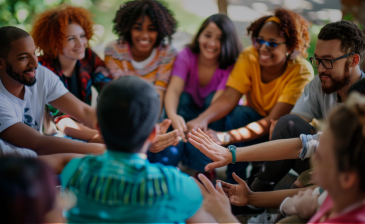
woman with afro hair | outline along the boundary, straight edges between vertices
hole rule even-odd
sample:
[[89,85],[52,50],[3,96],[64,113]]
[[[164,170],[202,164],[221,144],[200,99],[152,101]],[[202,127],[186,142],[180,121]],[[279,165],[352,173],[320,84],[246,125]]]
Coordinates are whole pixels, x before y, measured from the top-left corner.
[[[42,54],[39,58],[39,63],[48,68],[60,77],[66,88],[80,100],[90,105],[91,103],[91,86],[94,86],[99,92],[104,84],[112,80],[112,77],[108,72],[103,61],[88,47],[88,43],[93,35],[93,25],[92,16],[88,10],[80,7],[64,6],[46,11],[40,14],[34,24],[31,33],[37,47]],[[48,109],[58,129],[67,136],[86,141],[99,141],[97,131],[76,122],[69,116],[49,106]]]
[[[239,56],[226,84],[226,88],[222,95],[195,119],[187,123],[189,131],[198,128],[208,132],[213,139],[223,145],[238,143],[242,146],[254,144],[269,140],[269,131],[271,122],[290,112],[297,100],[301,95],[305,86],[314,78],[312,66],[305,59],[307,55],[306,51],[309,46],[310,38],[308,28],[308,22],[298,14],[285,9],[277,9],[274,15],[264,16],[253,22],[247,29],[253,44],[245,49]],[[247,164],[237,163],[228,165],[227,176],[229,182],[234,182],[232,175],[233,171],[245,180]],[[208,124],[218,120],[226,115],[225,132],[217,132],[207,129]],[[203,172],[207,161],[205,156],[195,148],[193,148],[194,158],[201,160]],[[247,97],[247,106],[238,105],[243,94]]]
[[[106,46],[105,53],[105,63],[109,71],[114,78],[123,76],[132,75],[140,77],[153,84],[160,96],[161,110],[163,106],[165,92],[169,81],[174,60],[177,52],[170,44],[172,34],[175,32],[177,24],[170,10],[165,7],[162,3],[154,0],[137,0],[135,1],[129,1],[121,5],[114,20],[114,31],[119,37],[119,39],[111,42]],[[165,42],[167,38],[168,43]]]

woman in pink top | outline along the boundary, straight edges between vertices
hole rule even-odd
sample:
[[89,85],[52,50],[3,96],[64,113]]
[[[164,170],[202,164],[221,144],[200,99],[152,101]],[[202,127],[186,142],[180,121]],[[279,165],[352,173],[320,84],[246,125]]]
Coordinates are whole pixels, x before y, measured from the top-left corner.
[[[171,79],[165,97],[165,108],[169,119],[171,119],[173,128],[180,130],[184,142],[187,142],[186,135],[187,130],[186,122],[196,118],[210,106],[211,102],[218,98],[224,91],[226,82],[236,60],[242,48],[235,28],[233,23],[226,15],[220,14],[216,14],[207,18],[203,23],[191,44],[184,49],[178,54],[173,67]],[[210,125],[216,130],[224,131],[224,120],[222,119]]]

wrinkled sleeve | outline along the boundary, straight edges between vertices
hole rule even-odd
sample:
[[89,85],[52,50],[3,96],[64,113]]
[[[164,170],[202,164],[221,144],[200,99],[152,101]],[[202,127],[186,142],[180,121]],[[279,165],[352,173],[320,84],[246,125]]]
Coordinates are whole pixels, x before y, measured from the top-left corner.
[[92,81],[93,85],[96,89],[99,92],[106,83],[110,82],[113,78],[111,74],[108,71],[104,63],[96,53],[91,50],[90,49],[91,58],[89,59],[93,61],[93,66],[91,76]]
[[252,83],[251,74],[252,70],[253,71],[249,62],[249,56],[248,52],[243,51],[239,56],[230,75],[226,84],[227,87],[231,87],[243,94],[245,94],[250,91]]
[[159,53],[163,54],[159,57],[161,57],[161,62],[158,67],[158,70],[156,76],[156,80],[154,84],[156,89],[163,90],[161,91],[166,91],[167,86],[169,82],[173,66],[177,53],[177,52],[171,45],[167,47],[167,49],[162,52]]
[[286,84],[284,89],[277,102],[281,102],[293,105],[295,105],[295,104],[303,92],[304,89],[307,84],[312,80],[314,76],[313,74],[313,70],[309,63],[308,64],[305,60],[304,63],[297,69],[292,72],[295,73],[288,83]]

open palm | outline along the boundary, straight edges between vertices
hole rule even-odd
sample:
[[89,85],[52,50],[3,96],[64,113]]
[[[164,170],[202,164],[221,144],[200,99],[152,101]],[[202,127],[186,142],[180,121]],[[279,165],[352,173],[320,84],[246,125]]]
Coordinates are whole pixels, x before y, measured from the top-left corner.
[[249,196],[252,192],[249,188],[246,182],[240,178],[234,173],[233,172],[233,177],[237,182],[239,184],[232,184],[221,181],[223,189],[229,199],[231,204],[238,206],[244,206],[248,205],[249,200]]

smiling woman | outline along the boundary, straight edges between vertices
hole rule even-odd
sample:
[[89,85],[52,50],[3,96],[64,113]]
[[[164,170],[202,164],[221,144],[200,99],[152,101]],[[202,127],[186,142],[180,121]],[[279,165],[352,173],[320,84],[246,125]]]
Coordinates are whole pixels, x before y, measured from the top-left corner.
[[161,106],[161,110],[166,89],[170,78],[172,66],[177,52],[171,45],[165,43],[166,37],[170,42],[172,34],[176,31],[176,22],[172,14],[161,2],[153,0],[145,0],[141,1],[129,1],[123,4],[117,12],[114,21],[114,31],[119,37],[119,39],[111,42],[106,46],[105,53],[105,61],[106,65],[113,77],[117,78],[122,76],[133,75],[140,77],[153,84],[160,96]]
[[[202,113],[196,118],[188,122],[186,127],[190,130],[200,128],[206,132],[209,124],[226,116],[225,128],[226,133],[209,130],[210,135],[217,141],[225,145],[242,142],[246,145],[267,141],[271,122],[278,119],[282,116],[289,113],[295,103],[300,96],[305,86],[313,77],[313,70],[309,62],[303,58],[307,56],[306,50],[309,45],[309,39],[308,22],[300,15],[285,9],[277,9],[274,15],[260,18],[251,24],[247,29],[254,44],[246,48],[239,56],[226,84],[226,88],[220,97],[216,100]],[[228,165],[228,181],[234,181],[230,172],[235,171],[240,177],[245,178],[246,172],[244,164]],[[196,163],[201,157],[201,163],[208,161],[199,151],[193,150],[197,154],[194,156]],[[242,95],[246,95],[249,104],[245,106],[237,106]]]
[[[61,80],[65,86],[77,98],[90,105],[91,103],[91,86],[94,86],[99,92],[104,84],[112,80],[112,78],[105,67],[104,62],[88,47],[88,43],[93,35],[93,31],[92,27],[93,23],[90,12],[83,8],[67,6],[62,6],[55,9],[46,11],[39,15],[34,24],[31,34],[37,47],[44,54],[39,57],[39,63],[45,66],[54,72]],[[48,109],[59,130],[68,136],[87,141],[99,141],[94,137],[98,136],[97,131],[76,122],[69,116],[48,105]]]

